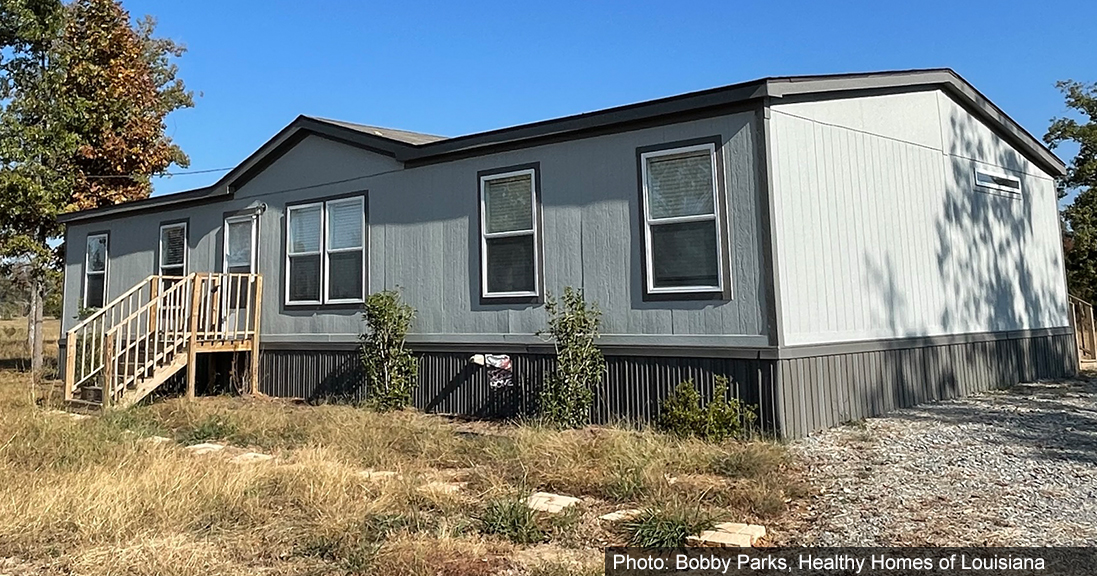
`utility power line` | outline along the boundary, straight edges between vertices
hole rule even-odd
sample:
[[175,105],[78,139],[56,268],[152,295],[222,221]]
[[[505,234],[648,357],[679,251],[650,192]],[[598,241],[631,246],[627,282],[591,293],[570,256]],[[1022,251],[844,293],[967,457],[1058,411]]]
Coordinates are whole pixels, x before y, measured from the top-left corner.
[[230,171],[235,167],[227,167],[225,168],[219,168],[190,171],[176,172],[171,172],[149,175],[86,175],[85,178],[92,179],[118,179],[122,178],[131,179],[141,177],[174,176],[180,176],[201,174]]

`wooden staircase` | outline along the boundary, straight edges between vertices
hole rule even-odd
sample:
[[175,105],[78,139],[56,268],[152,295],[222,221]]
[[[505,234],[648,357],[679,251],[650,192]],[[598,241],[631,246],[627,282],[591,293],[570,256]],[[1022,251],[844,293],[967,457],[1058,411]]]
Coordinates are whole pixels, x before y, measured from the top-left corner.
[[1097,368],[1097,325],[1092,304],[1070,294],[1069,298],[1071,307],[1071,319],[1074,329],[1080,369],[1092,369]]
[[196,382],[195,366],[197,354],[209,352],[250,351],[250,385],[252,393],[257,392],[260,311],[262,295],[262,278],[259,274],[193,273],[184,277],[150,276],[83,320],[67,332],[64,374],[65,398],[73,406],[92,408],[132,406],[187,367],[187,397],[194,398]]

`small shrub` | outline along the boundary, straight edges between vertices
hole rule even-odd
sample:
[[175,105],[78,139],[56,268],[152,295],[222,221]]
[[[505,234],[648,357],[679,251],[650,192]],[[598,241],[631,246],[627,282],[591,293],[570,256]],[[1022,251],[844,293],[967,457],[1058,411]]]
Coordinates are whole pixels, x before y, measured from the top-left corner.
[[410,350],[405,347],[405,340],[415,313],[412,307],[402,302],[398,293],[391,289],[368,296],[362,314],[367,329],[361,337],[361,352],[365,375],[368,404],[377,410],[386,411],[404,408],[410,404],[412,393],[417,383],[417,362]]
[[756,415],[752,407],[745,405],[736,398],[728,398],[728,381],[726,377],[716,375],[712,400],[702,409],[700,394],[691,379],[680,383],[663,404],[662,411],[656,426],[661,430],[682,438],[693,436],[711,442],[720,442],[729,438],[741,438],[752,428],[756,420]]
[[538,334],[546,335],[554,342],[556,357],[556,370],[543,384],[540,399],[540,415],[543,421],[554,426],[575,428],[588,424],[594,389],[601,384],[605,370],[605,362],[601,352],[595,344],[599,331],[601,313],[596,306],[586,303],[582,291],[566,287],[562,299],[558,300],[550,296],[545,303],[549,314],[548,329]]
[[649,508],[644,510],[635,518],[621,524],[631,546],[650,548],[668,548],[685,546],[687,536],[698,534],[715,526],[712,516],[696,507],[662,509]]
[[536,512],[528,507],[523,500],[515,498],[508,498],[489,502],[477,519],[481,523],[481,533],[502,536],[517,544],[529,544],[543,542],[547,535],[538,525],[536,521]]

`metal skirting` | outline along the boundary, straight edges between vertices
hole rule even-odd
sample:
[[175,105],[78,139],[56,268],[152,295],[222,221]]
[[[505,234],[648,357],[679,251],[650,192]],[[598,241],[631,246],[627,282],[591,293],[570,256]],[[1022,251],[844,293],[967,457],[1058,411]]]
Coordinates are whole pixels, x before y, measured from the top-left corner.
[[[824,428],[931,401],[947,399],[1039,379],[1069,377],[1076,371],[1073,334],[1063,334],[835,354],[779,360],[760,359],[633,356],[606,356],[606,380],[596,392],[591,416],[594,423],[651,423],[657,418],[663,400],[681,382],[691,378],[709,399],[716,374],[727,376],[733,396],[756,408],[763,428],[786,438],[796,438]],[[491,386],[486,367],[471,363],[468,352],[419,352],[419,382],[413,404],[423,411],[483,418],[512,418],[535,414],[541,382],[553,371],[554,358],[549,354],[513,353],[511,385]],[[359,355],[355,350],[304,350],[264,349],[260,356],[260,391],[268,395],[303,398],[313,402],[341,401],[358,402],[365,399]]]
[[928,402],[957,398],[993,389],[1007,388],[1020,382],[1068,377],[1076,373],[1073,334],[1045,336],[829,355],[781,360],[777,363],[777,427],[785,438],[797,438],[818,430]]
[[[714,376],[722,374],[729,378],[731,393],[750,404],[763,407],[761,419],[770,423],[777,409],[773,404],[772,383],[773,360],[608,356],[606,380],[596,393],[591,416],[594,423],[605,423],[618,421],[651,422],[657,417],[662,400],[682,381],[693,378],[706,398],[711,397]],[[511,354],[512,377],[510,386],[491,386],[486,368],[470,362],[468,353],[419,352],[419,385],[414,396],[414,405],[423,411],[483,418],[510,418],[534,415],[541,383],[554,369],[554,357],[546,354]],[[271,396],[298,397],[314,402],[338,401],[357,402],[365,399],[359,356],[356,351],[262,350],[260,357],[260,391]]]

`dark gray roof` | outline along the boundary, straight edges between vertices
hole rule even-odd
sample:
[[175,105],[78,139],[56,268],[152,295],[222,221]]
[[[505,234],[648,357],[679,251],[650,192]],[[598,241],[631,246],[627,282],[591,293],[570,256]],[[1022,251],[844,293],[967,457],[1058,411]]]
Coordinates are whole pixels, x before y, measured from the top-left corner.
[[208,187],[106,207],[60,215],[59,222],[70,222],[205,200],[229,194],[307,135],[316,134],[390,156],[401,162],[419,164],[477,155],[538,144],[555,139],[580,137],[628,125],[635,125],[755,103],[777,102],[784,98],[821,98],[841,94],[940,88],[953,96],[974,114],[980,117],[1027,157],[1052,175],[1065,174],[1065,164],[1039,141],[950,68],[806,76],[772,77],[560,118],[450,138],[301,115],[216,183]]
[[371,134],[376,136],[414,145],[426,144],[446,139],[446,137],[396,129],[380,127],[318,117],[310,116],[304,116],[314,120],[347,128],[367,134]]

